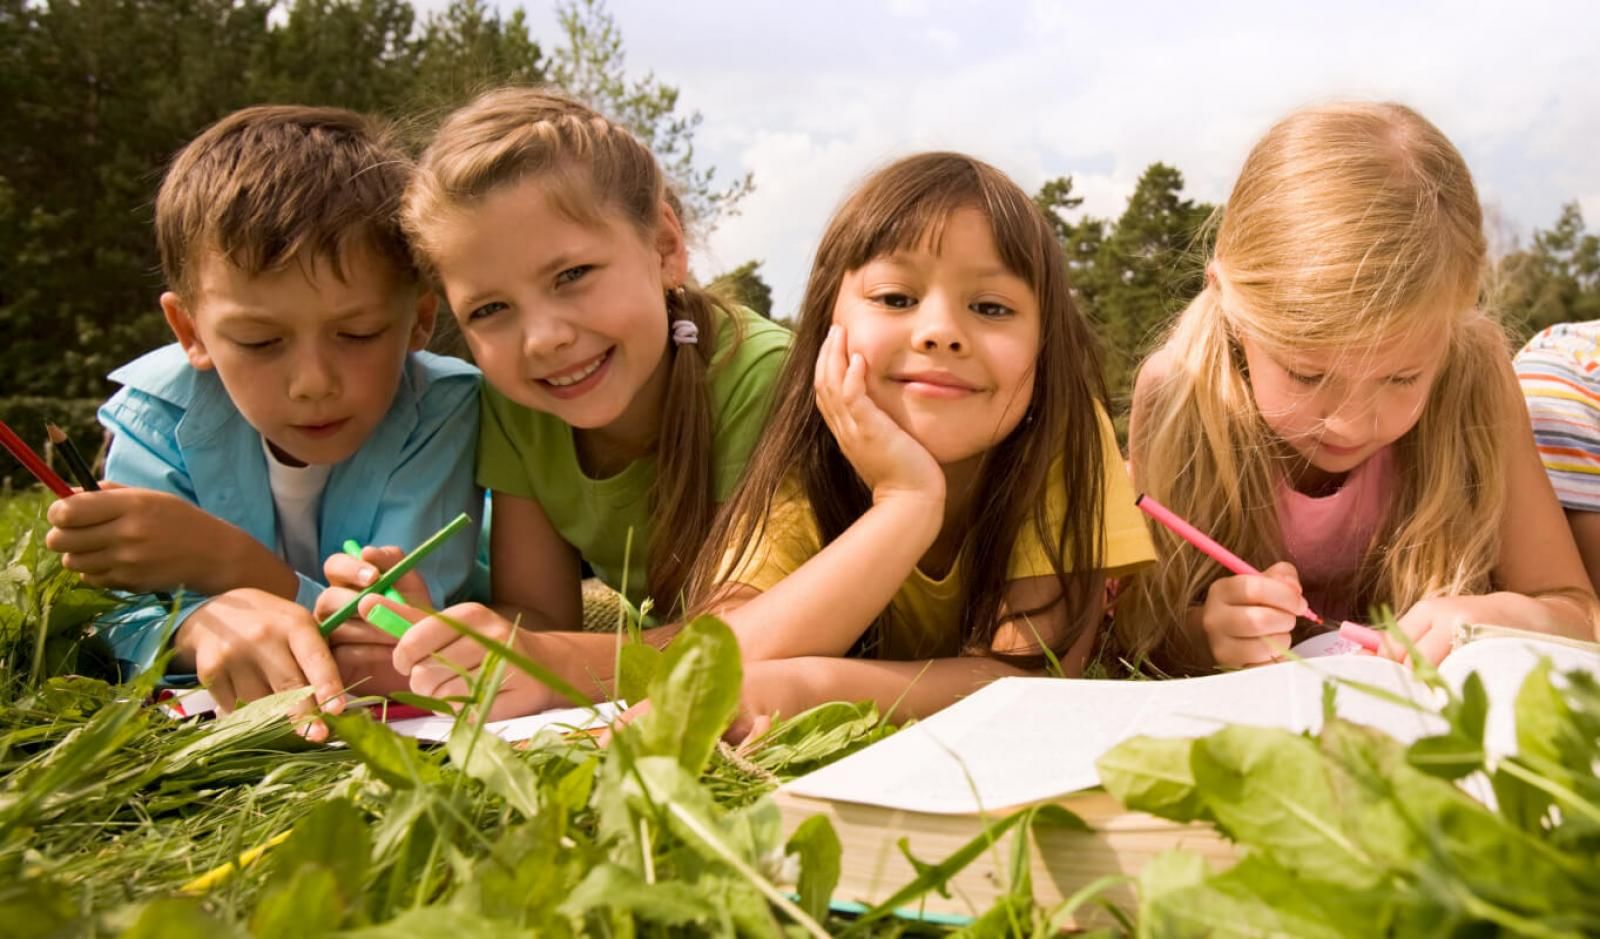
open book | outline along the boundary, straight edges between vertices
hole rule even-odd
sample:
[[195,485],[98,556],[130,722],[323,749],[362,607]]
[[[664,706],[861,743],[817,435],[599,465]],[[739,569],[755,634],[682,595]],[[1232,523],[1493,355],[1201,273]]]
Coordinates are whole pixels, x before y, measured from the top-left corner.
[[[999,680],[927,720],[780,788],[775,797],[789,827],[818,812],[830,818],[844,845],[843,873],[837,897],[869,903],[880,902],[917,875],[895,843],[903,836],[920,862],[938,862],[980,833],[985,825],[1022,806],[1055,801],[1080,814],[1095,833],[1041,829],[1031,850],[1035,898],[1047,907],[1106,873],[1136,873],[1148,857],[1179,846],[1226,864],[1234,850],[1207,826],[1189,826],[1124,810],[1104,792],[1083,793],[1100,784],[1094,763],[1108,749],[1133,736],[1200,737],[1233,723],[1316,732],[1322,721],[1324,683],[1345,680],[1379,687],[1421,705],[1420,710],[1341,686],[1336,697],[1337,714],[1348,720],[1374,726],[1405,742],[1443,731],[1434,693],[1404,666],[1372,656],[1337,655],[1204,677],[1161,681],[1010,678]],[[1439,669],[1446,682],[1458,688],[1469,672],[1479,673],[1491,701],[1484,744],[1491,757],[1515,751],[1514,700],[1524,676],[1545,656],[1559,672],[1583,669],[1600,676],[1600,647],[1499,636],[1463,644]],[[952,880],[950,898],[929,894],[924,910],[967,916],[986,909],[1006,887],[1010,850],[1009,837]]]

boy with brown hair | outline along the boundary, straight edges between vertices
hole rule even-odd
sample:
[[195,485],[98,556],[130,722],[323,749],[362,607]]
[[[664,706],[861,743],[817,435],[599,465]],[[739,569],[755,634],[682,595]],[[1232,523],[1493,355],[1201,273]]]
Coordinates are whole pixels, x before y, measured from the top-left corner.
[[[395,216],[410,164],[380,124],[345,109],[263,106],[240,110],[209,127],[177,154],[156,201],[156,228],[167,291],[159,300],[177,341],[111,373],[123,386],[98,414],[115,437],[106,462],[107,487],[54,503],[47,544],[91,585],[133,591],[181,590],[171,670],[197,673],[223,709],[270,693],[312,685],[317,700],[337,709],[340,691],[354,683],[363,691],[402,686],[368,625],[344,626],[325,642],[310,611],[324,586],[322,562],[349,538],[366,545],[415,546],[461,511],[481,518],[483,497],[473,481],[479,378],[472,365],[422,351],[433,329],[437,300],[421,281]],[[161,653],[171,611],[152,603],[113,623],[107,634],[124,668],[144,669]],[[457,537],[420,567],[434,597],[460,596],[473,569],[475,539]]]

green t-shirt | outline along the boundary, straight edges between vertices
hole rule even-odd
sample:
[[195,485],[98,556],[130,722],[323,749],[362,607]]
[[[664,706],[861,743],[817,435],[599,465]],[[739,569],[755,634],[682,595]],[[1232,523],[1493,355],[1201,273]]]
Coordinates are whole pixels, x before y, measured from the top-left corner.
[[[537,501],[558,533],[579,552],[606,584],[621,591],[625,568],[628,599],[637,604],[647,595],[647,552],[651,530],[648,499],[655,472],[654,456],[637,459],[615,475],[601,479],[590,478],[580,466],[572,428],[557,417],[514,403],[485,383],[476,479],[485,488]],[[730,356],[727,350],[736,332],[728,322],[717,329],[717,345],[710,372],[715,496],[718,502],[727,501],[768,418],[772,389],[793,338],[786,328],[742,309],[743,339]],[[629,529],[633,531],[631,555],[627,553]]]

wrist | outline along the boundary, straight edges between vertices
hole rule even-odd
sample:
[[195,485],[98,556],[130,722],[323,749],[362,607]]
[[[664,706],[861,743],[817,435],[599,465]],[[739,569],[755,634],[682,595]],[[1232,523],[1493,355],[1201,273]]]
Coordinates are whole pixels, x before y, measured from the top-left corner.
[[299,591],[299,576],[286,562],[240,529],[229,525],[230,533],[225,551],[227,562],[219,567],[219,576],[227,580],[206,593],[219,593],[238,588],[254,588],[291,601],[297,598]]

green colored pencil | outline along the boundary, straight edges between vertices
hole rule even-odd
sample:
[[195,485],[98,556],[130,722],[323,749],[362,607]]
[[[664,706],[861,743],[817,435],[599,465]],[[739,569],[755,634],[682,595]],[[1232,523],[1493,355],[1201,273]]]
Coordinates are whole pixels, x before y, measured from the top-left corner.
[[407,555],[392,568],[380,576],[375,582],[364,589],[320,624],[321,635],[326,636],[356,613],[361,599],[369,594],[380,593],[391,588],[398,579],[412,569],[445,541],[471,523],[471,517],[466,513],[462,513]]

